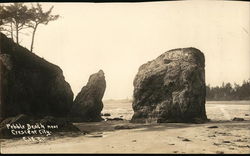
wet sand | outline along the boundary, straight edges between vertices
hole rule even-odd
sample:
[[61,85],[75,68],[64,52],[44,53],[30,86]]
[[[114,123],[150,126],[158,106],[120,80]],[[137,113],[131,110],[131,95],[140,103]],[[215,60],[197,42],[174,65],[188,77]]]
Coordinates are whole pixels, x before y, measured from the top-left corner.
[[[227,154],[234,153],[250,153],[250,118],[249,114],[250,106],[249,104],[229,104],[208,103],[206,105],[207,115],[212,121],[204,124],[165,123],[157,124],[133,124],[126,120],[122,121],[109,121],[86,123],[75,123],[76,126],[81,129],[82,133],[63,133],[54,135],[43,142],[33,142],[35,141],[26,142],[21,139],[1,140],[1,152],[4,153],[178,153],[223,153]],[[124,109],[125,112],[121,114],[112,112],[117,110],[111,108],[115,105],[113,100],[113,103],[109,103],[103,112],[108,112],[115,116],[122,116],[126,119],[129,115],[130,110],[128,110],[120,104],[115,106],[117,109]],[[245,119],[245,121],[232,121],[232,117],[241,117]],[[128,104],[123,103],[127,107]],[[116,107],[121,106],[120,108]]]

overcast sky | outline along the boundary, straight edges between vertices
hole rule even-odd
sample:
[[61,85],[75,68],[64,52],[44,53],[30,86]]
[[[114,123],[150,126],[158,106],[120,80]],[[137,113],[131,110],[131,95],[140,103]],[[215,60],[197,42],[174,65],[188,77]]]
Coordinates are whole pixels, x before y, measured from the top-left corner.
[[[140,65],[155,58],[164,52],[174,48],[195,47],[199,49],[205,54],[206,64],[206,83],[212,86],[221,85],[222,81],[241,84],[243,80],[250,78],[250,39],[249,35],[250,15],[250,2],[222,1],[175,1],[173,2],[120,3],[105,3],[41,3],[45,8],[54,4],[53,14],[60,14],[61,18],[44,26],[39,27],[35,38],[34,51],[36,54],[61,67],[64,73],[65,78],[70,84],[75,96],[87,82],[90,75],[101,69],[105,72],[107,86],[104,99],[110,99],[131,98],[133,93],[133,80],[137,72]],[[30,40],[31,36],[26,36],[21,43],[29,48]]]

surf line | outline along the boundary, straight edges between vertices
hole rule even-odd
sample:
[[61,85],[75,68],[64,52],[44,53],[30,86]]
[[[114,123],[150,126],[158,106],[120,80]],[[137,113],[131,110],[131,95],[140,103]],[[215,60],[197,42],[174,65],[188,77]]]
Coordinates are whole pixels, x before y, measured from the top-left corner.
[[220,109],[224,116],[227,120],[231,120],[231,116],[229,114],[224,108],[223,106],[220,106]]

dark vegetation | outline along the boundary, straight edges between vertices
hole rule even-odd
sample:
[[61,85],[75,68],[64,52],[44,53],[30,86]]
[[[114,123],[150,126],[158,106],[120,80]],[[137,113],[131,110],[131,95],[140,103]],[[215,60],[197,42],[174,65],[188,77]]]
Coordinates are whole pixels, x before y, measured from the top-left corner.
[[206,86],[206,100],[211,101],[220,101],[237,100],[250,100],[250,79],[246,81],[243,81],[242,85],[241,85],[234,83],[234,85],[233,85],[230,83],[224,83],[220,86],[212,87],[209,86],[211,85]]

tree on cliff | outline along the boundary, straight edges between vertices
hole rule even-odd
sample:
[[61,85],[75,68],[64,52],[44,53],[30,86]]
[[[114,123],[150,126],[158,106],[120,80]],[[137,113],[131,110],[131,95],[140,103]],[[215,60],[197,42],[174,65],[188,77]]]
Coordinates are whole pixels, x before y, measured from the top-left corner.
[[0,20],[1,18],[0,25],[0,30],[4,32],[14,40],[15,37],[15,43],[19,44],[19,34],[21,30],[27,28],[26,26],[25,28],[25,24],[29,22],[30,18],[29,8],[28,10],[27,6],[23,5],[23,4],[24,3],[16,3],[6,6],[1,5],[0,8]]
[[34,42],[35,36],[35,34],[39,25],[42,24],[46,25],[51,21],[57,20],[59,17],[59,15],[51,15],[51,14],[53,7],[53,6],[47,11],[43,11],[41,4],[37,3],[35,8],[32,4],[32,8],[30,10],[31,15],[30,18],[29,23],[28,21],[27,26],[33,29],[32,33],[32,37],[30,50],[32,53],[33,49]]
[[37,32],[38,25],[42,24],[46,25],[51,21],[57,20],[59,17],[59,15],[51,15],[52,10],[53,6],[47,11],[43,11],[42,7],[38,2],[34,7],[31,3],[31,8],[29,8],[25,5],[22,3],[12,3],[14,4],[6,5],[0,5],[0,31],[5,32],[6,35],[11,37],[14,41],[14,37],[16,43],[19,44],[19,35],[21,30],[27,28],[32,29],[32,33],[31,46],[30,50],[32,53],[33,49],[34,41],[36,30]]

